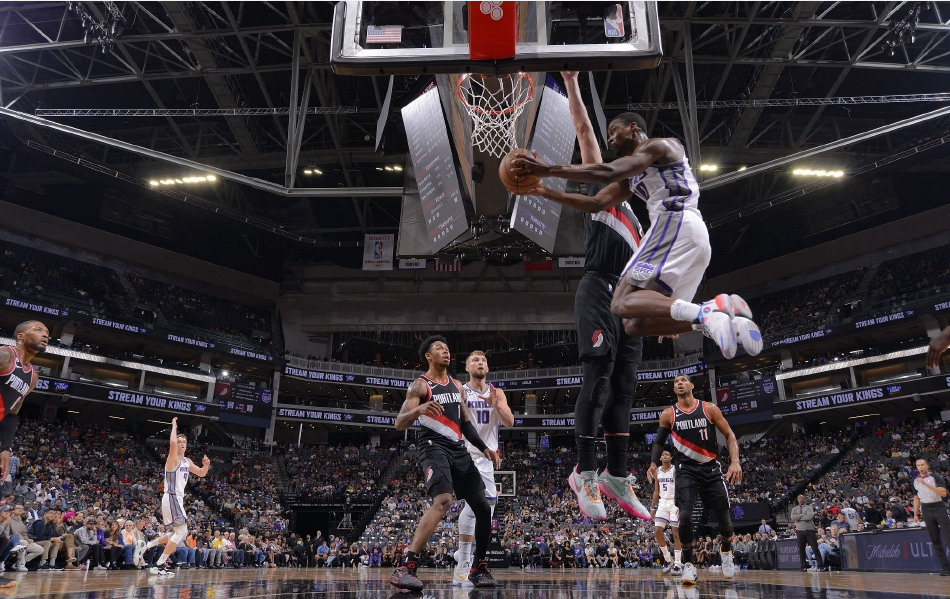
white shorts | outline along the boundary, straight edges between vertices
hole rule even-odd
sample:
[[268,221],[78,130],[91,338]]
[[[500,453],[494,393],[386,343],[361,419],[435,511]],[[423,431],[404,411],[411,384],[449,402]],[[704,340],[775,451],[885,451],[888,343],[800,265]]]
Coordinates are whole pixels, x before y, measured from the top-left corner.
[[488,459],[482,455],[476,456],[473,455],[472,458],[475,465],[480,473],[486,489],[486,497],[490,499],[497,499],[497,491],[494,476],[494,464]]
[[701,216],[690,210],[675,212],[663,212],[653,215],[654,221],[637,251],[624,268],[622,275],[632,287],[662,289],[674,299],[692,301],[701,282],[711,258],[711,250],[707,228]]
[[665,526],[669,524],[673,527],[678,527],[679,510],[675,505],[674,500],[661,499],[658,504],[657,510],[654,519],[657,525]]
[[163,494],[161,503],[162,507],[163,522],[165,526],[173,525],[176,526],[187,524],[187,516],[184,508],[182,499]]

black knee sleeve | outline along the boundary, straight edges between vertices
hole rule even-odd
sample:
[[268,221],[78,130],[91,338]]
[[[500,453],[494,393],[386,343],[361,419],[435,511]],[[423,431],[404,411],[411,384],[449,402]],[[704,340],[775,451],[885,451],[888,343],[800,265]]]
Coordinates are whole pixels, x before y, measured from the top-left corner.
[[730,548],[727,550],[731,550],[731,537],[733,536],[734,530],[729,511],[727,510],[717,510],[714,514],[717,520],[719,533],[723,539],[723,551],[726,551],[725,545],[728,541]]
[[477,565],[481,562],[484,561],[491,532],[491,505],[483,494],[472,498],[466,498],[466,502],[471,508],[476,518],[474,541],[473,563]]
[[691,544],[693,540],[692,519],[692,506],[686,508],[680,507],[679,512],[679,536],[681,543],[684,547],[688,544]]

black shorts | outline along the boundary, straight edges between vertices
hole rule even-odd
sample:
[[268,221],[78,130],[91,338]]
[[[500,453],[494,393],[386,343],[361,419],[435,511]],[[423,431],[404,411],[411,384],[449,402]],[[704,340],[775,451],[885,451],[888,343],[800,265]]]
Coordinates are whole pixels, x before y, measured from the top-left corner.
[[675,504],[682,512],[687,511],[691,512],[697,496],[702,499],[704,507],[710,509],[717,515],[724,513],[728,516],[730,507],[728,491],[721,467],[718,461],[714,460],[705,464],[698,464],[682,463],[677,465],[675,485]]
[[485,496],[485,486],[480,473],[466,448],[464,443],[452,444],[448,440],[444,443],[430,440],[422,440],[419,452],[419,463],[424,475],[428,495],[433,498],[443,493],[454,493],[459,500]]
[[18,414],[7,413],[0,422],[0,452],[7,451],[12,452],[15,437],[18,425]]
[[627,336],[620,318],[612,314],[610,308],[614,291],[620,278],[604,274],[589,272],[582,278],[575,295],[574,312],[580,358],[608,356],[616,362],[633,363],[639,364],[642,360],[643,343],[641,338]]

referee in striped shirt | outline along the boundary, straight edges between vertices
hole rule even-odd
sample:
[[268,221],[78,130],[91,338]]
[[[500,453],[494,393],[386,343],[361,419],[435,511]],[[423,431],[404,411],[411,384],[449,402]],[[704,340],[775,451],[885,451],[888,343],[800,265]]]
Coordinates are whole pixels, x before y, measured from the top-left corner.
[[948,494],[944,477],[930,472],[928,462],[922,458],[917,460],[916,467],[920,474],[913,482],[917,493],[914,499],[914,523],[923,521],[930,537],[933,548],[942,566],[941,576],[950,576],[950,561],[947,557],[941,538],[943,534],[950,536],[950,519],[945,501]]

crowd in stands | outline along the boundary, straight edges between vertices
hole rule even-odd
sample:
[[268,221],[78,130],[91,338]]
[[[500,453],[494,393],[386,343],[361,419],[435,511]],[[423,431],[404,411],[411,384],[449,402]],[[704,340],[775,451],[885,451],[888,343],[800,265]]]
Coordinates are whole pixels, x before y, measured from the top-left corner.
[[100,316],[120,313],[129,299],[115,271],[96,265],[0,240],[0,266],[11,270],[15,276],[12,293],[52,307],[80,312],[84,314]]
[[947,293],[950,288],[950,246],[944,246],[933,250],[902,257],[882,263],[874,275],[870,287],[873,306],[880,309],[899,306],[909,300]]
[[[232,344],[270,350],[272,329],[271,315],[268,310],[247,306],[236,302],[147,279],[134,272],[119,272],[107,267],[5,241],[0,241],[0,268],[8,268],[13,274],[12,297],[73,313],[110,319],[152,327],[156,323],[143,321],[133,310],[143,304],[160,309],[168,326],[189,328],[189,336],[207,341],[218,335],[226,335]],[[282,352],[282,347],[274,346],[275,353]]]
[[372,501],[385,490],[378,488],[377,482],[395,449],[384,450],[374,445],[363,446],[347,445],[343,446],[305,446],[298,448],[291,447],[282,458],[292,486],[291,491],[300,499],[307,498],[312,501],[329,503],[346,501],[361,502]]
[[865,268],[858,268],[857,270],[795,287],[749,300],[756,321],[766,339],[778,339],[795,332],[813,331],[831,325],[836,317],[832,310],[836,303],[846,295],[852,293],[866,274]]

